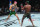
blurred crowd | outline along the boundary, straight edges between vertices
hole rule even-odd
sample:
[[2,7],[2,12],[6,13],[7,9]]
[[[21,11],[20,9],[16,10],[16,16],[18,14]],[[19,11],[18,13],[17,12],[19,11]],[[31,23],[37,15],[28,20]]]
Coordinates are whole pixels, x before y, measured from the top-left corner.
[[9,13],[8,9],[9,10],[8,6],[4,7],[3,5],[1,9],[0,7],[0,14],[3,15],[4,15]]
[[32,0],[31,3],[32,7],[31,11],[34,12],[40,12],[40,0]]
[[[31,7],[31,12],[40,12],[40,2],[39,1],[35,1],[31,0],[33,1],[29,0],[29,4],[33,7]],[[7,1],[7,5],[4,6],[3,4],[0,8],[0,16],[1,14],[5,14],[9,13],[9,5]],[[21,3],[24,7],[25,3],[25,0],[21,1],[16,1],[19,3],[17,4],[19,8],[18,12],[25,12],[23,11],[25,10],[21,11]],[[12,0],[12,2],[13,2],[13,1]]]

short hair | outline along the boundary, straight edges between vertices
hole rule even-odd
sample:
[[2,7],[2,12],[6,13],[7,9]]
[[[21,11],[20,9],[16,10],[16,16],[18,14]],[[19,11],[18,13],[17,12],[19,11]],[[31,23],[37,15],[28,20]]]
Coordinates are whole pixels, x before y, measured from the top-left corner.
[[24,2],[27,3],[29,4],[29,1]]
[[14,1],[14,3],[17,3],[17,1]]

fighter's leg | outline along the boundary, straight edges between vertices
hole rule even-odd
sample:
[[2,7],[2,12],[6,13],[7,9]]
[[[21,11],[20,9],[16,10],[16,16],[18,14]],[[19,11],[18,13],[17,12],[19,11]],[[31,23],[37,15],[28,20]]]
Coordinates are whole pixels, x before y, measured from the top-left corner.
[[27,19],[28,17],[31,22],[33,26],[34,26],[33,22],[31,18],[30,13],[27,14]]
[[20,25],[20,21],[19,18],[17,14],[14,15],[17,17],[17,18],[19,22]]
[[21,24],[22,27],[23,21],[25,18],[25,16],[23,16]]
[[9,19],[10,15],[8,15],[8,18],[4,21],[7,21]]
[[33,26],[34,26],[33,21],[32,22],[31,15],[29,18]]
[[8,18],[4,21],[7,21],[12,14],[12,13],[13,12],[9,13]]
[[7,19],[8,20],[10,16],[10,14]]

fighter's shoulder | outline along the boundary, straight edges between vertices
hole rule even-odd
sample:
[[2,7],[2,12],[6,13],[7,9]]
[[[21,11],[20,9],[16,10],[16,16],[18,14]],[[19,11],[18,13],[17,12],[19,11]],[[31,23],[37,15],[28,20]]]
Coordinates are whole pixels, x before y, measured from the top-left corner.
[[27,6],[32,6],[30,5],[24,5]]
[[31,6],[30,4],[29,6]]
[[24,5],[27,6],[32,6],[30,5]]
[[30,6],[31,8],[31,5]]
[[14,5],[15,4],[11,5],[14,6]]

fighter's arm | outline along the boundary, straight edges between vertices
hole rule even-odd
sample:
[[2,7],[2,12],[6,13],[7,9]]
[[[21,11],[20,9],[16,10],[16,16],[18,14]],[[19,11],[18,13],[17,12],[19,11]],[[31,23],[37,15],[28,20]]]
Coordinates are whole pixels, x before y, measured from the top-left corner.
[[18,12],[19,8],[16,4],[16,8]]
[[19,10],[19,7],[17,5],[17,10]]
[[25,6],[20,9],[23,10],[24,10]]
[[17,10],[18,8],[18,6],[16,5]]
[[12,8],[12,5],[11,4],[9,10],[13,9]]

